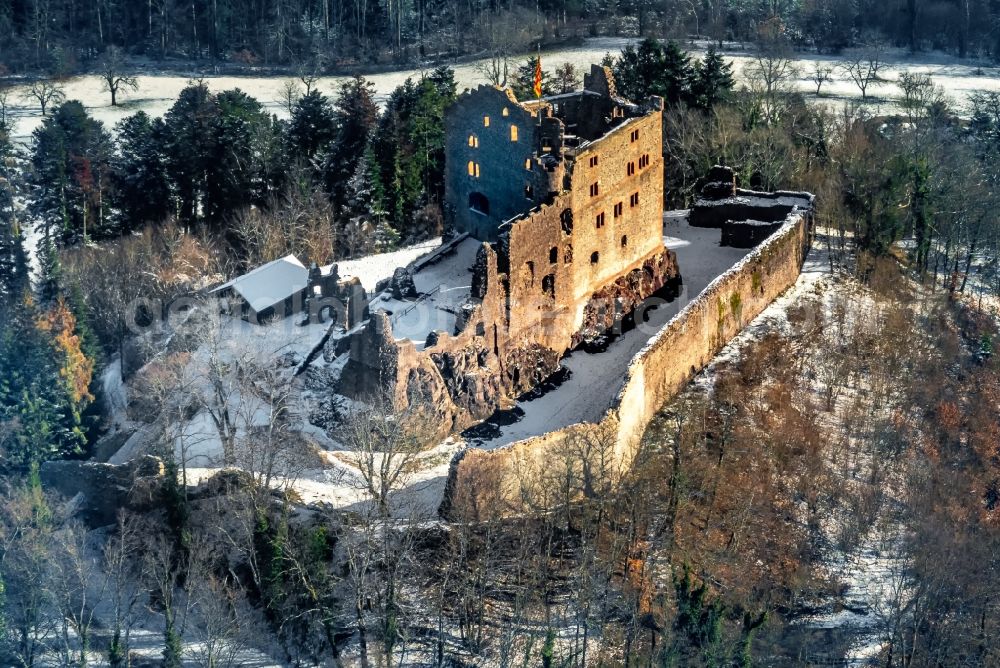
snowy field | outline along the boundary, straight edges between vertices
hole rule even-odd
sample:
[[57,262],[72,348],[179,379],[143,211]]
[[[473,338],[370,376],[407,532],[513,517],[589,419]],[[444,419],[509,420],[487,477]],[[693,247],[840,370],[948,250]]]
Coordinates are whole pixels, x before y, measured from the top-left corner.
[[[258,99],[271,112],[280,117],[287,117],[288,113],[281,100],[281,88],[290,77],[209,76],[193,72],[189,76],[139,72],[139,90],[125,96],[118,107],[110,107],[110,99],[96,76],[75,77],[66,81],[63,88],[67,98],[81,101],[95,117],[110,127],[129,114],[142,110],[154,116],[163,115],[192,77],[201,76],[212,91],[238,88]],[[891,82],[903,71],[929,74],[937,86],[941,86],[957,105],[964,105],[969,94],[975,91],[1000,91],[1000,68],[939,53],[922,53],[911,56],[902,50],[890,51],[889,60],[893,66],[885,75]],[[543,65],[549,71],[566,61],[585,71],[591,64],[600,62],[606,53],[616,54],[635,39],[606,37],[587,39],[579,46],[548,51],[542,54]],[[25,142],[43,119],[36,105],[23,99],[24,86],[15,86],[11,92],[9,112],[14,122],[13,137]],[[373,74],[366,76],[375,86],[377,100],[383,103],[392,90],[411,77],[416,78],[428,70],[407,69],[399,71]],[[836,68],[840,61],[837,57],[796,54],[799,70],[796,88],[811,95],[815,89],[808,77],[817,64]],[[833,103],[861,97],[859,91],[842,73],[834,72],[834,80],[823,86],[823,99]],[[459,90],[486,82],[478,70],[480,60],[453,65]],[[738,75],[750,60],[748,53],[728,44],[723,51]],[[319,90],[332,96],[346,77],[322,77],[318,83]],[[899,96],[899,89],[891,84],[870,90],[875,97],[890,98]],[[708,44],[698,43],[689,46],[695,56],[701,56]],[[878,110],[891,104],[874,102],[872,108]],[[527,56],[514,58],[515,65]]]

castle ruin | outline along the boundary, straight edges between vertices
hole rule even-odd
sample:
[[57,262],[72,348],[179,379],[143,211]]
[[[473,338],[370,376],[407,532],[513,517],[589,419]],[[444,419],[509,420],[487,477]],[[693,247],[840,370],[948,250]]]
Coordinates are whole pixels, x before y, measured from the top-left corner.
[[673,294],[681,284],[675,255],[663,245],[662,99],[654,96],[640,104],[620,98],[608,68],[593,66],[581,91],[520,103],[509,89],[483,85],[461,96],[447,113],[445,214],[452,236],[439,250],[412,268],[412,276],[399,276],[370,302],[371,320],[351,337],[349,358],[340,379],[339,392],[356,399],[387,391],[398,410],[419,405],[422,418],[439,436],[471,426],[507,406],[555,372],[564,353],[583,343],[598,338],[655,293]]

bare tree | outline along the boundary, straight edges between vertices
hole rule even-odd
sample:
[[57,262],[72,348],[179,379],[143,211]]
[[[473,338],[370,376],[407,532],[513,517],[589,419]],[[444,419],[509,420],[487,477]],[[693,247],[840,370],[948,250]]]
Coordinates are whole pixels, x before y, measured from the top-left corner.
[[4,595],[4,622],[2,640],[17,663],[26,668],[35,666],[58,631],[58,615],[53,604],[51,587],[52,561],[55,552],[54,519],[36,477],[32,476],[33,480],[10,491],[0,506],[0,569],[3,573]]
[[342,428],[342,438],[350,450],[351,461],[359,472],[362,491],[369,497],[380,518],[391,518],[390,502],[393,493],[405,485],[420,454],[424,449],[421,434],[414,432],[413,410],[395,411],[391,397],[377,395],[369,400],[369,404],[355,409],[344,421]]
[[833,68],[818,61],[814,66],[809,78],[816,85],[816,97],[820,96],[822,86],[826,83],[832,80]]
[[0,82],[0,126],[7,127],[7,118],[11,88]]
[[925,114],[932,104],[944,101],[945,97],[942,90],[935,87],[930,76],[926,74],[906,72],[902,72],[898,79],[897,84],[903,94],[900,104],[911,121]]
[[141,571],[141,529],[136,517],[120,512],[115,530],[108,539],[103,550],[103,567],[108,579],[110,603],[113,609],[111,624],[112,637],[108,651],[108,658],[111,668],[124,668],[128,665],[132,630],[137,620],[138,607],[145,594],[142,585],[143,575]]
[[[88,665],[91,637],[91,629],[95,621],[96,608],[103,602],[108,582],[95,555],[89,553],[86,529],[80,525],[74,523],[62,528],[56,535],[56,548],[53,561],[52,578],[50,584],[53,599],[58,607],[62,621],[61,635],[63,655],[67,665],[74,664],[82,668]],[[74,651],[78,652],[78,659],[72,661],[71,656]]]
[[180,668],[184,651],[182,638],[188,611],[188,600],[179,588],[179,584],[188,571],[188,564],[192,550],[185,554],[176,554],[170,540],[161,531],[153,531],[147,535],[143,551],[143,573],[145,577],[145,585],[151,590],[150,603],[151,611],[163,615],[164,666],[171,668]]
[[483,38],[488,57],[476,66],[476,72],[482,76],[487,82],[495,86],[506,86],[508,82],[510,60],[516,39],[516,30],[508,17],[496,17],[489,20],[488,25],[484,26]]
[[304,89],[304,94],[309,95],[315,88],[320,78],[314,73],[308,73],[303,71],[299,74],[298,79],[301,83]]
[[507,83],[509,68],[509,56],[503,49],[492,49],[488,58],[476,65],[476,72],[482,76],[488,83],[497,86],[505,86]]
[[126,90],[137,91],[139,87],[138,79],[134,76],[127,73],[122,51],[118,46],[111,46],[106,51],[101,61],[99,73],[105,90],[111,94],[111,106],[117,106],[117,96]]
[[22,95],[23,99],[29,101],[33,100],[38,102],[42,115],[45,116],[49,107],[58,104],[65,99],[65,95],[60,86],[51,80],[47,79],[40,79],[32,82],[27,89]]
[[840,66],[841,70],[855,83],[862,95],[862,100],[867,100],[868,89],[873,86],[878,86],[886,83],[883,75],[889,68],[886,58],[886,48],[884,43],[879,37],[872,37],[867,40],[864,46],[849,50],[845,54],[845,59]]
[[259,265],[292,253],[323,265],[333,260],[337,249],[337,230],[341,225],[328,198],[319,193],[313,192],[303,194],[296,189],[291,189],[273,201],[266,209],[258,207],[246,210],[237,216],[233,227],[245,250],[248,265]]
[[254,639],[261,637],[263,630],[259,618],[238,583],[226,581],[212,573],[215,554],[209,551],[203,551],[196,562],[192,562],[189,576],[185,585],[192,600],[191,613],[198,622],[191,624],[191,633],[199,642],[192,647],[189,653],[203,668],[231,668],[239,664],[239,654],[253,646]]
[[302,87],[299,82],[293,79],[289,79],[283,82],[279,90],[279,98],[288,113],[292,113],[298,100],[302,97]]
[[791,83],[798,74],[787,39],[780,35],[761,39],[751,61],[744,67],[744,77],[763,118],[766,123],[773,124],[779,119],[784,108],[784,102],[791,90]]
[[388,660],[405,640],[401,620],[401,584],[404,566],[412,554],[412,534],[405,524],[398,526],[394,519],[391,505],[392,497],[406,485],[424,448],[415,406],[398,412],[390,396],[376,395],[370,398],[367,405],[356,408],[344,419],[339,436],[350,450],[350,460],[359,473],[358,486],[366,498],[359,528],[349,540],[347,550],[351,584],[354,594],[354,610],[362,640],[363,666],[368,661],[367,624],[365,617],[366,599],[373,598],[378,602],[378,622],[384,655]]

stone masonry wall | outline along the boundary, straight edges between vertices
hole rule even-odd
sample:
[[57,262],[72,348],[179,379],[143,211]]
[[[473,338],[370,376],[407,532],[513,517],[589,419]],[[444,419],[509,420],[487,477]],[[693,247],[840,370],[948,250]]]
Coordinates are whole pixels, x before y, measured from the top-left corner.
[[[499,223],[521,213],[548,195],[548,188],[540,186],[543,169],[533,157],[537,149],[536,129],[537,122],[531,113],[513,99],[508,91],[489,86],[481,86],[464,97],[462,104],[453,105],[446,113],[445,153],[446,157],[445,200],[448,204],[447,218],[450,226],[458,232],[468,232],[477,238],[494,240]],[[469,206],[470,193],[480,193],[489,202],[489,214],[473,211]],[[531,197],[526,196],[525,186],[532,186]],[[473,174],[469,174],[469,162],[475,166]],[[516,140],[512,138],[512,127],[516,127]]]
[[796,213],[770,238],[716,280],[670,322],[631,361],[616,402],[599,424],[577,424],[492,451],[466,449],[453,461],[440,513],[446,517],[453,514],[456,502],[475,510],[475,514],[502,514],[545,509],[554,484],[563,489],[568,481],[575,493],[587,494],[594,480],[606,476],[614,478],[628,471],[649,420],[668,401],[738,333],[797,280],[810,241],[811,219]]

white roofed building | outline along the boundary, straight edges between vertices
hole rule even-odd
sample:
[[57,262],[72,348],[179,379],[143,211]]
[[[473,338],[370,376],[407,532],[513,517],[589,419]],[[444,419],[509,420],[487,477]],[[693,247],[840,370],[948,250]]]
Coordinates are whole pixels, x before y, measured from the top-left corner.
[[263,265],[212,290],[209,294],[229,301],[228,311],[235,313],[238,304],[241,316],[251,322],[260,323],[275,317],[285,317],[303,310],[309,285],[309,271],[293,254]]

